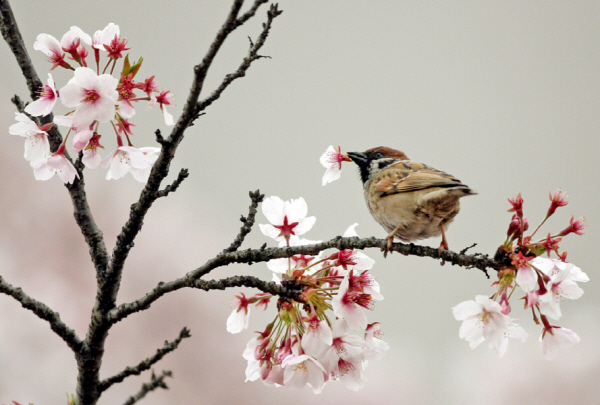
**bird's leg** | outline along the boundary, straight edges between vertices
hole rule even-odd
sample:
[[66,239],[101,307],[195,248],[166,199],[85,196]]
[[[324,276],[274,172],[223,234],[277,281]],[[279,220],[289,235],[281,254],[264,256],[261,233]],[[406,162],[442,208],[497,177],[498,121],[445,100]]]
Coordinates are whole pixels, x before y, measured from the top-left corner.
[[383,249],[384,254],[384,258],[388,257],[387,256],[388,251],[392,248],[394,236],[395,235],[397,231],[399,231],[402,226],[403,225],[400,225],[394,229],[385,239],[387,240],[387,244],[386,248]]
[[[440,257],[443,250],[449,250],[449,247],[446,239],[445,232],[443,225],[444,224],[440,224],[441,233],[442,237],[442,240],[438,249],[440,255]],[[446,263],[445,262],[443,259],[441,264],[442,266]]]

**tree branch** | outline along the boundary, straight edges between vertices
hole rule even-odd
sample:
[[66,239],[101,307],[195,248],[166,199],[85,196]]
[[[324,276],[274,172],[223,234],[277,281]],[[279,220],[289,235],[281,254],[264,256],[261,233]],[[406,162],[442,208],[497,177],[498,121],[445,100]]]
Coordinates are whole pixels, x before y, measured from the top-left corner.
[[16,300],[25,308],[33,312],[38,317],[48,322],[51,328],[58,336],[62,338],[75,354],[79,353],[82,347],[82,343],[74,331],[70,328],[60,319],[60,315],[45,304],[30,297],[20,288],[13,286],[7,282],[0,275],[0,292],[10,296]]
[[264,198],[264,194],[260,194],[259,190],[254,191],[249,193],[252,202],[249,209],[249,213],[247,217],[241,216],[240,220],[244,225],[241,227],[240,232],[234,241],[228,248],[224,249],[223,253],[231,252],[236,250],[240,247],[244,240],[246,235],[249,234],[255,222],[255,216],[257,212],[258,204],[262,202]]
[[126,378],[132,375],[138,375],[147,370],[153,365],[162,359],[167,354],[175,350],[183,339],[191,337],[190,330],[184,327],[177,338],[171,342],[165,341],[163,348],[157,350],[157,352],[152,356],[147,358],[134,367],[128,367],[118,374],[104,380],[99,383],[99,390],[100,392],[104,391],[114,384],[122,382]]
[[[188,273],[184,277],[168,282],[161,282],[152,290],[142,297],[132,302],[122,304],[108,313],[108,318],[111,323],[116,323],[133,313],[149,308],[151,304],[167,293],[186,287],[192,287],[206,289],[220,289],[232,286],[245,286],[261,288],[264,292],[271,292],[278,295],[289,295],[289,289],[277,291],[266,283],[262,284],[251,278],[247,279],[243,277],[212,281],[200,281],[200,278],[216,268],[235,263],[252,264],[278,258],[287,258],[298,254],[315,255],[324,250],[332,248],[340,250],[347,249],[360,249],[375,248],[384,249],[387,245],[387,240],[374,238],[340,237],[339,236],[328,241],[310,245],[288,247],[251,249],[229,252],[223,252],[208,261],[202,266]],[[406,255],[423,256],[429,257],[467,268],[476,268],[482,270],[487,276],[487,269],[499,270],[502,266],[511,265],[503,260],[497,259],[491,259],[486,255],[477,254],[469,255],[444,250],[440,253],[437,248],[433,248],[412,244],[394,243],[389,252],[395,251]]]
[[151,379],[150,383],[144,384],[138,393],[127,400],[123,405],[132,405],[146,396],[146,394],[158,388],[168,389],[168,387],[164,381],[165,377],[172,377],[172,372],[167,370],[163,370],[161,376],[157,377],[152,371]]
[[[161,152],[152,168],[148,181],[141,193],[138,201],[131,206],[128,219],[117,238],[107,270],[98,278],[98,291],[86,340],[86,355],[79,360],[78,395],[82,403],[94,403],[100,394],[98,390],[98,373],[104,349],[104,343],[113,322],[107,314],[115,308],[124,264],[133,245],[134,239],[141,230],[145,216],[156,199],[165,193],[159,191],[161,183],[169,173],[169,167],[185,131],[199,114],[195,109],[207,72],[226,37],[245,20],[236,20],[244,0],[234,0],[230,13],[215,38],[202,62],[194,68],[194,82],[182,113],[170,134],[165,140],[159,132],[155,133],[157,140],[161,145]],[[181,183],[176,180],[175,185]]]
[[267,14],[268,16],[267,22],[263,24],[263,29],[256,42],[254,44],[250,38],[250,46],[248,54],[236,71],[233,73],[226,75],[223,81],[211,95],[202,101],[198,103],[196,110],[197,114],[202,111],[220,97],[221,93],[236,79],[243,77],[250,66],[252,62],[262,57],[257,53],[264,44],[266,40],[273,21],[283,11],[278,10],[276,4],[272,4]]
[[234,276],[219,280],[196,280],[191,282],[189,286],[207,291],[212,290],[225,290],[226,288],[243,287],[256,288],[264,292],[277,296],[289,298],[299,302],[304,302],[302,296],[303,290],[301,285],[293,285],[290,287],[285,287],[272,281],[270,282],[264,281],[252,276]]
[[172,192],[176,191],[183,181],[184,180],[189,176],[189,173],[187,169],[181,169],[176,180],[170,185],[169,185],[162,190],[156,192],[156,197],[158,198],[165,197]]

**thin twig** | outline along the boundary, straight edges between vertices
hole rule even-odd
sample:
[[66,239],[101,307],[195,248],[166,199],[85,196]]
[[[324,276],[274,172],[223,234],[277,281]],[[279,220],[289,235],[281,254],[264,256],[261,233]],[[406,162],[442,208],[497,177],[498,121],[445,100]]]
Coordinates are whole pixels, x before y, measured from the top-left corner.
[[196,110],[197,114],[202,111],[220,97],[222,93],[234,80],[245,76],[246,72],[253,61],[265,57],[257,54],[260,49],[261,49],[265,42],[269,33],[273,20],[283,12],[277,8],[277,4],[272,4],[267,14],[268,18],[266,23],[263,24],[263,29],[256,42],[254,44],[250,38],[250,46],[247,57],[242,62],[236,71],[230,74],[226,75],[221,84],[212,92],[210,96],[198,103]]
[[64,340],[74,353],[79,353],[82,347],[82,343],[74,331],[70,328],[60,319],[60,315],[45,304],[30,297],[20,288],[15,287],[7,282],[0,275],[0,292],[10,296],[16,300],[25,308],[33,312],[38,317],[48,322],[52,330],[60,337]]
[[163,380],[167,377],[172,377],[172,372],[167,370],[163,370],[161,376],[158,377],[157,378],[153,371],[152,373],[150,382],[142,385],[142,387],[138,393],[128,399],[123,405],[132,405],[134,404],[146,396],[150,392],[158,388],[167,389],[169,388]]
[[262,202],[264,198],[264,194],[260,194],[259,189],[254,192],[249,192],[250,197],[252,202],[249,208],[249,213],[247,217],[241,216],[240,220],[243,222],[243,226],[241,227],[240,232],[236,238],[228,248],[224,249],[223,253],[231,252],[236,250],[240,247],[244,240],[247,234],[249,234],[255,222],[255,216],[257,212],[258,204]]
[[114,384],[122,382],[126,378],[132,375],[138,375],[150,368],[167,354],[175,350],[183,339],[191,337],[190,331],[185,326],[180,332],[179,336],[174,340],[170,342],[166,341],[163,348],[158,349],[156,353],[152,356],[147,358],[134,367],[128,367],[118,374],[104,380],[99,383],[99,390],[100,392],[104,391]]
[[187,169],[181,169],[176,180],[170,185],[166,186],[165,189],[156,192],[156,197],[159,198],[167,196],[170,193],[176,191],[183,181],[184,180],[189,176],[189,173]]

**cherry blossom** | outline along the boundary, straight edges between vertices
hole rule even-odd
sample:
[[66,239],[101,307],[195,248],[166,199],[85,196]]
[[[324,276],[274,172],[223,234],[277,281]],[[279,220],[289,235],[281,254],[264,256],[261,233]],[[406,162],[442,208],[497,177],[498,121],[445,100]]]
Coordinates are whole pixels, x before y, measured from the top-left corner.
[[73,147],[76,152],[79,152],[83,150],[87,145],[93,136],[94,135],[92,130],[88,129],[83,129],[85,130],[78,131],[75,135],[73,141]]
[[[162,91],[156,98],[156,102],[159,103],[160,108],[163,112],[164,117],[166,125],[172,126],[174,123],[172,115],[166,110],[166,105],[172,105],[174,95],[169,91]],[[151,108],[154,104],[151,104],[149,107]]]
[[36,167],[44,161],[50,153],[50,147],[47,132],[41,128],[26,115],[22,113],[15,113],[15,118],[18,122],[9,127],[9,134],[16,135],[26,138],[25,145],[24,158],[28,161],[32,167]]
[[101,135],[95,135],[90,139],[83,152],[83,156],[82,161],[87,168],[94,169],[100,166],[102,160],[101,156],[97,152],[98,148],[104,148],[99,142]]
[[335,378],[341,380],[347,388],[356,391],[360,389],[364,385],[363,372],[363,364],[368,347],[363,339],[357,336],[348,334],[349,327],[346,321],[342,320],[338,320],[334,322],[332,331],[333,337],[332,345],[319,357],[327,372]]
[[306,325],[307,326],[306,331],[302,338],[302,346],[305,352],[318,357],[326,348],[332,344],[332,332],[329,326],[325,320],[320,320],[314,312],[311,317],[307,320]]
[[58,95],[55,86],[52,76],[49,72],[48,75],[48,84],[44,86],[40,93],[40,97],[35,101],[29,104],[25,108],[25,112],[33,116],[44,116],[49,115],[56,103]]
[[119,26],[113,23],[109,23],[103,30],[99,30],[94,33],[92,41],[92,47],[98,50],[106,51],[105,45],[109,45],[112,40],[116,37],[120,37],[120,31]]
[[227,331],[233,334],[238,333],[247,328],[249,323],[249,318],[250,310],[248,306],[250,302],[245,296],[243,292],[239,296],[235,296],[231,303],[233,310],[227,320]]
[[137,148],[130,146],[120,146],[103,159],[101,164],[104,168],[109,167],[106,178],[107,180],[114,179],[118,179],[130,172],[136,180],[143,183],[147,181],[152,167],[157,158],[156,154],[160,152],[160,148],[150,147]]
[[548,217],[554,214],[555,210],[559,207],[566,206],[568,203],[568,195],[559,188],[554,194],[550,193],[551,206],[550,206],[548,211],[547,213],[547,217]]
[[310,230],[314,224],[316,220],[315,216],[307,217],[307,205],[305,201],[302,197],[288,201],[284,201],[276,196],[272,196],[265,199],[262,204],[262,210],[265,217],[269,220],[270,224],[259,224],[262,233],[267,236],[279,241],[284,240],[289,240],[291,235],[299,236]]
[[459,331],[459,337],[466,340],[469,344],[470,348],[474,349],[486,340],[489,347],[493,349],[501,356],[505,353],[508,342],[508,337],[516,337],[523,341],[528,337],[527,333],[519,326],[515,322],[515,320],[502,313],[502,308],[500,304],[483,295],[478,295],[474,300],[465,301],[452,308],[453,314],[456,319],[463,322]]
[[507,211],[509,212],[515,212],[518,217],[521,218],[523,217],[523,202],[524,202],[520,193],[513,199],[508,199],[509,203],[511,204],[512,208]]
[[69,69],[73,69],[68,63],[64,61],[65,54],[59,41],[55,38],[49,34],[41,33],[37,37],[34,43],[33,48],[42,52],[47,55],[49,62],[53,64],[52,68],[49,70],[52,70],[58,66],[61,66]]
[[[554,319],[559,319],[561,316],[560,301],[565,298],[570,299],[578,299],[583,295],[583,291],[574,280],[573,275],[567,268],[560,270],[558,266],[554,266],[553,270],[547,275],[551,278],[546,287],[548,291],[544,294],[539,295],[538,300],[540,308],[540,312]],[[554,270],[558,268],[558,272]]]
[[[294,270],[304,269],[312,263],[319,261],[325,253],[320,251],[319,254],[315,256],[305,255],[300,254],[287,258],[272,259],[267,262],[267,268],[276,273],[280,273],[282,274]],[[294,235],[291,235],[288,243],[284,240],[279,242],[279,247],[288,246],[299,246],[319,243],[322,241],[314,241],[303,238],[300,238]],[[318,267],[313,267],[308,270],[309,274],[312,274],[320,268]]]
[[563,236],[567,235],[571,233],[574,233],[578,235],[582,235],[585,233],[581,232],[586,228],[585,219],[583,217],[576,220],[575,221],[574,216],[572,216],[570,220],[570,225],[559,233],[557,236]]
[[87,55],[87,51],[81,42],[89,46],[93,43],[91,37],[77,26],[72,26],[68,32],[64,34],[61,40],[61,46],[63,50],[71,55],[71,58],[83,66],[86,66],[85,58]]
[[560,349],[567,349],[580,342],[580,338],[576,333],[569,329],[556,326],[547,325],[542,332],[539,339],[542,344],[542,353],[545,359],[550,360],[556,358]]
[[64,145],[61,146],[58,151],[48,156],[44,161],[34,168],[34,175],[37,180],[47,180],[53,177],[56,172],[62,181],[69,184],[74,182],[75,177],[80,178],[76,170],[72,164],[64,155]]
[[75,108],[72,125],[77,128],[83,128],[91,125],[94,121],[107,122],[114,118],[116,109],[115,105],[118,99],[118,93],[116,89],[118,81],[115,77],[107,74],[98,75],[91,69],[84,67],[80,67],[75,70],[74,76],[68,83],[68,84],[59,90],[61,101],[66,107]]
[[379,321],[368,325],[365,331],[365,344],[369,350],[366,354],[366,359],[371,360],[371,359],[376,360],[381,359],[389,349],[389,345],[381,339],[382,334]]
[[327,184],[339,179],[341,175],[341,166],[343,161],[351,161],[351,159],[346,155],[341,154],[341,149],[338,145],[337,149],[330,145],[320,158],[320,162],[326,169],[325,173],[322,180],[322,185],[324,186]]
[[332,299],[331,304],[335,313],[338,318],[346,320],[350,328],[354,330],[365,329],[367,326],[367,318],[363,311],[363,308],[372,309],[374,305],[373,299],[380,300],[384,298],[379,294],[373,294],[374,291],[370,294],[366,292],[364,288],[351,286],[350,280],[354,277],[351,271],[343,280],[339,286],[336,296]]
[[529,260],[531,260],[531,257],[524,257],[521,251],[517,256],[513,258],[512,262],[517,269],[516,280],[517,284],[526,292],[530,292],[536,289],[537,285],[538,277],[537,273],[534,268],[529,265]]
[[320,393],[325,383],[328,379],[328,375],[323,367],[317,360],[310,356],[306,355],[296,355],[292,354],[284,358],[281,364],[284,374],[283,383],[286,387],[296,389],[302,388],[307,384],[312,387],[315,393]]

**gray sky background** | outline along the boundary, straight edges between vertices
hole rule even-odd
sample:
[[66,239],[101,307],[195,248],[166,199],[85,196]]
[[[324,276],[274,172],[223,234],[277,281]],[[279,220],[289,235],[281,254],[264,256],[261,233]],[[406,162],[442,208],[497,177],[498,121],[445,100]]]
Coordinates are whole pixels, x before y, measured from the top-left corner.
[[[432,259],[392,255],[385,260],[379,251],[369,250],[385,300],[377,304],[368,320],[381,322],[390,349],[385,359],[369,363],[365,388],[354,394],[339,383],[329,383],[321,395],[243,382],[246,364],[241,355],[246,343],[274,317],[274,308],[252,313],[249,330],[234,336],[224,330],[231,297],[240,290],[209,293],[187,290],[169,294],[144,313],[131,316],[111,330],[101,376],[108,377],[152,354],[187,325],[193,335],[154,368],[174,371],[169,390],[150,394],[143,404],[300,403],[366,403],[425,404],[596,403],[600,393],[600,294],[597,258],[599,233],[600,3],[593,1],[445,1],[279,1],[284,13],[277,18],[262,54],[273,58],[259,60],[189,129],[171,168],[171,180],[180,168],[189,168],[190,176],[176,193],[155,203],[126,265],[119,303],[137,299],[161,281],[172,280],[197,267],[229,245],[239,230],[239,215],[247,213],[249,189],[288,199],[303,196],[318,222],[306,238],[323,241],[340,234],[355,221],[360,236],[386,236],[367,211],[355,167],[345,167],[341,180],[322,188],[319,157],[330,143],[350,152],[383,145],[403,150],[409,157],[451,173],[480,193],[463,201],[462,210],[448,232],[450,248],[456,251],[477,242],[472,252],[492,254],[503,241],[511,215],[506,199],[521,191],[532,227],[542,219],[549,204],[548,193],[561,186],[570,196],[570,205],[559,210],[541,234],[565,228],[571,215],[587,218],[586,235],[563,240],[569,259],[591,276],[581,300],[563,303],[560,325],[577,331],[582,342],[549,362],[543,359],[538,338],[540,329],[514,299],[513,314],[531,335],[526,343],[512,341],[503,359],[484,346],[472,351],[458,337],[459,322],[452,319],[451,307],[478,294],[491,294],[490,281],[479,271],[440,265]],[[61,313],[61,318],[81,335],[85,333],[95,293],[95,278],[83,240],[74,223],[69,197],[58,179],[38,183],[23,156],[23,140],[7,135],[15,113],[9,98],[15,93],[27,100],[26,84],[6,44],[0,45],[0,127],[6,128],[0,151],[2,197],[0,201],[0,275]],[[156,76],[163,88],[175,92],[174,116],[180,113],[191,85],[193,65],[200,61],[229,9],[228,1],[127,2],[13,1],[13,7],[39,75],[45,79],[49,64],[31,46],[40,32],[59,38],[74,24],[90,34],[114,21],[129,40],[131,57],[145,57],[140,77]],[[72,354],[50,328],[9,297],[0,295],[0,403],[65,404],[65,392],[75,391],[76,366]],[[90,205],[110,248],[142,186],[131,178],[107,182],[103,171],[85,172]],[[204,96],[236,68],[249,47],[247,36],[256,37],[267,12],[264,5],[257,18],[235,32],[227,41],[209,74]],[[134,129],[136,146],[154,146],[154,129],[168,131],[158,110],[138,109]],[[147,372],[107,391],[100,404],[120,404],[150,378]],[[230,266],[214,272],[213,278],[245,273],[272,278],[264,263],[251,266]],[[273,244],[256,229],[242,248]],[[106,125],[104,141],[108,152],[116,146]],[[66,71],[56,71],[54,77],[61,87],[69,79]],[[423,243],[437,248],[438,238]]]

